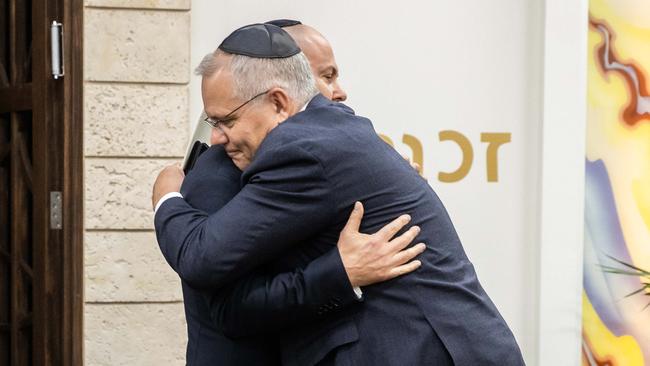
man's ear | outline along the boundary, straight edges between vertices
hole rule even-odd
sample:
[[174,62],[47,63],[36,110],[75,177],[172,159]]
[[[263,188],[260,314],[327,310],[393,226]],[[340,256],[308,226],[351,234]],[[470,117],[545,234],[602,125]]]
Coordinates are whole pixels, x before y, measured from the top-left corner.
[[275,112],[278,114],[286,115],[288,118],[290,106],[293,103],[284,89],[277,87],[273,87],[275,88],[270,89],[268,93],[269,97],[275,108]]

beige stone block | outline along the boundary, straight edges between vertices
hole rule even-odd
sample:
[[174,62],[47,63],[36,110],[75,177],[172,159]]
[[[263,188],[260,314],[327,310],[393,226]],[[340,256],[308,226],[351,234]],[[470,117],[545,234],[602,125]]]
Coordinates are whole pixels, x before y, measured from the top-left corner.
[[153,229],[153,210],[151,200],[152,186],[159,172],[163,167],[182,159],[128,159],[86,158],[85,163],[85,224],[87,229]]
[[190,0],[85,0],[84,5],[88,6],[99,7],[128,8],[155,9],[169,9],[190,10]]
[[84,269],[85,279],[85,300],[93,302],[136,302],[159,301],[182,301],[182,294],[180,280],[177,275],[168,265],[159,249],[154,232],[86,232],[85,237]]
[[86,155],[103,156],[183,156],[189,139],[188,125],[189,92],[187,85],[108,84],[85,83],[84,94],[85,113],[84,118],[85,128],[84,133],[85,137],[84,146]]
[[150,82],[185,83],[189,81],[190,28],[189,19],[189,12],[133,10],[114,10],[92,8],[84,10],[84,72],[86,80],[99,81]]
[[91,366],[152,365],[184,365],[187,340],[183,308],[180,302],[170,304],[85,304],[84,334],[85,344],[84,351],[85,365]]

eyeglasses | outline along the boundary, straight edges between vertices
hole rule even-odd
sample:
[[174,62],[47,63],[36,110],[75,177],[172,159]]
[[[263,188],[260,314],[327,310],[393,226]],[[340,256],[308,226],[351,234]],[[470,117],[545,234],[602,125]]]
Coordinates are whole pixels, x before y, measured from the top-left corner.
[[212,127],[215,128],[220,129],[222,125],[226,123],[231,120],[231,116],[237,111],[255,99],[267,93],[271,89],[269,89],[254,96],[245,102],[240,105],[222,118],[218,119],[214,119],[210,117],[207,117],[203,120]]

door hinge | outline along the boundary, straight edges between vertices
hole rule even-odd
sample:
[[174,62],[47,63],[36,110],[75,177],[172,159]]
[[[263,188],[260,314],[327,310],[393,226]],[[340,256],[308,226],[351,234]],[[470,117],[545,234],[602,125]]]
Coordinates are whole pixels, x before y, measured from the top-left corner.
[[63,45],[63,30],[62,23],[56,22],[58,21],[53,21],[51,25],[51,60],[52,76],[56,79],[64,76],[64,68]]
[[62,229],[62,193],[58,191],[51,191],[50,194],[50,220],[51,226],[50,224],[51,229],[55,229],[58,230]]

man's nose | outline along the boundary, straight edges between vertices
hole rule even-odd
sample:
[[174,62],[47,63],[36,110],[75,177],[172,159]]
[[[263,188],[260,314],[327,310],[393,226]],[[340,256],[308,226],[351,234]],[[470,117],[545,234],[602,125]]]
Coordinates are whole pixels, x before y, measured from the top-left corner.
[[226,144],[228,140],[226,136],[223,131],[222,131],[218,128],[213,127],[211,133],[210,139],[211,145],[221,145]]
[[333,86],[332,99],[333,100],[338,102],[342,102],[346,100],[347,96],[346,92],[342,89],[338,83],[337,81]]

